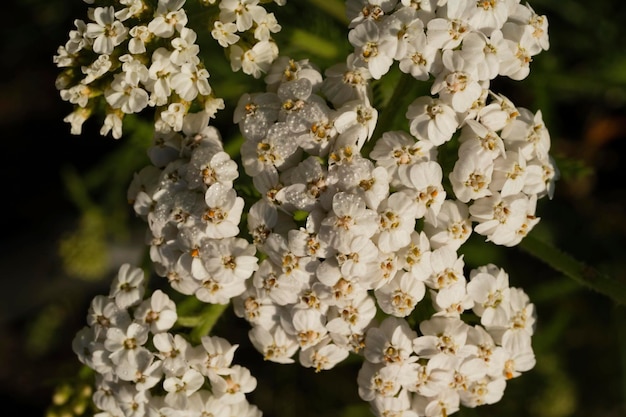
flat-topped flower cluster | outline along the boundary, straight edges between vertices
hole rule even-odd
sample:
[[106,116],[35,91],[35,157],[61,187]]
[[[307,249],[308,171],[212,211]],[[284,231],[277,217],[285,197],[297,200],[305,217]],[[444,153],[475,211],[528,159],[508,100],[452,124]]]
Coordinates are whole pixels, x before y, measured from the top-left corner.
[[[84,121],[104,106],[105,119],[101,131],[102,136],[110,133],[114,138],[122,137],[122,123],[125,115],[140,112],[149,107],[156,110],[156,129],[160,131],[181,130],[183,116],[190,112],[205,112],[212,116],[224,106],[223,100],[215,97],[208,81],[210,75],[200,56],[200,47],[197,42],[198,33],[190,27],[184,0],[121,0],[102,2],[84,0],[87,4],[101,3],[105,5],[89,8],[88,21],[77,19],[66,44],[59,47],[54,59],[58,67],[67,69],[58,76],[56,84],[63,99],[75,105],[75,110],[64,119],[71,124],[72,133],[80,135]],[[194,6],[200,6],[213,20],[211,35],[223,47],[228,49],[232,69],[258,77],[267,69],[279,52],[271,35],[281,29],[273,13],[269,13],[255,1],[224,0],[219,2],[207,0],[192,2]],[[286,0],[276,0],[276,4],[284,4]]]
[[257,382],[247,368],[232,363],[237,345],[231,345],[226,339],[215,336],[203,336],[200,345],[195,346],[178,334],[170,332],[177,319],[176,306],[169,296],[160,290],[153,291],[149,298],[144,298],[146,290],[143,270],[124,263],[113,281],[108,295],[98,295],[92,300],[87,317],[87,326],[78,332],[73,342],[73,349],[80,361],[96,371],[96,378],[93,399],[95,405],[100,411],[99,416],[165,416],[210,415],[228,417],[258,417],[262,415],[259,409],[247,401],[246,394],[254,390]]
[[[322,71],[310,61],[282,56],[270,36],[281,27],[257,0],[200,1],[218,11],[211,36],[228,51],[232,68],[265,79],[266,90],[242,94],[233,114],[244,140],[240,150],[241,166],[224,149],[224,140],[210,121],[224,101],[213,96],[193,30],[187,27],[184,0],[128,1],[91,10],[92,23],[80,22],[54,60],[69,70],[58,79],[62,97],[79,106],[69,118],[76,134],[96,97],[105,96],[107,118],[101,133],[120,137],[122,115],[156,107],[154,143],[148,150],[151,164],[136,174],[127,193],[135,211],[148,225],[146,240],[156,274],[166,278],[174,290],[211,304],[232,304],[236,315],[250,322],[249,339],[266,360],[284,364],[298,362],[319,372],[331,369],[352,354],[364,359],[357,380],[359,394],[377,416],[448,416],[463,406],[474,407],[499,401],[508,381],[535,366],[531,340],[535,322],[534,306],[522,289],[509,286],[508,273],[491,263],[468,271],[460,249],[474,231],[496,245],[515,246],[537,225],[536,200],[552,194],[558,172],[550,154],[550,136],[540,114],[514,105],[507,97],[490,90],[490,81],[499,75],[518,80],[527,77],[532,57],[548,47],[547,20],[516,0],[471,1],[467,0],[347,0],[348,39],[354,50],[345,60]],[[202,344],[225,352],[228,371],[204,374],[193,355],[172,372],[159,346],[180,343],[193,352],[184,338],[163,333],[177,320],[165,293],[155,291],[151,309],[168,306],[168,324],[151,330],[158,353],[126,347],[131,332],[140,332],[144,344],[148,328],[126,318],[104,330],[97,323],[118,321],[118,312],[140,301],[116,305],[117,292],[107,298],[94,300],[95,320],[78,338],[80,359],[98,372],[107,392],[131,389],[107,385],[110,380],[137,388],[138,379],[163,360],[166,407],[181,407],[201,396],[186,390],[206,375],[215,386],[245,374],[229,368],[233,349],[224,340],[206,336]],[[396,108],[394,101],[379,111],[373,98],[372,84],[384,77],[394,64],[413,82],[431,82],[430,95],[414,98],[407,108]],[[397,111],[405,115],[405,124],[383,132],[376,130],[380,118]],[[442,146],[457,159],[445,167],[439,158]],[[213,402],[228,397],[216,388],[210,397]],[[120,339],[123,347],[115,351],[112,338]],[[120,297],[129,298],[128,285]]]

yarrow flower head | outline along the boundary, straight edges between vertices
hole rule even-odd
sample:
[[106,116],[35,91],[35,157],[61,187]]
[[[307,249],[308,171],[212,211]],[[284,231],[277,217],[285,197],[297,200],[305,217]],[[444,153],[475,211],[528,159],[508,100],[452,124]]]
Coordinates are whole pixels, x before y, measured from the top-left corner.
[[[519,81],[528,75],[531,58],[549,47],[546,19],[519,2],[352,0],[346,2],[348,56],[324,70],[309,60],[282,55],[274,38],[282,28],[267,2],[255,0],[221,0],[198,2],[213,18],[199,26],[222,49],[229,68],[265,82],[263,89],[243,93],[232,107],[232,123],[241,133],[234,145],[211,121],[227,102],[214,95],[221,80],[214,80],[211,64],[216,56],[204,57],[199,37],[206,35],[193,27],[186,0],[124,1],[91,8],[88,23],[80,20],[53,60],[64,70],[56,82],[62,98],[76,107],[67,118],[76,134],[89,116],[102,107],[106,115],[101,133],[121,137],[124,117],[153,107],[155,119],[148,155],[151,163],[135,174],[126,193],[136,215],[148,225],[145,240],[155,274],[165,279],[173,291],[211,305],[232,306],[235,315],[250,324],[248,339],[264,360],[281,364],[298,363],[317,372],[329,371],[351,355],[363,360],[356,379],[359,394],[377,416],[439,416],[501,400],[507,382],[535,366],[532,342],[536,317],[534,306],[522,288],[511,287],[508,273],[491,263],[470,270],[460,250],[474,232],[495,245],[516,246],[538,222],[537,200],[553,196],[558,170],[550,154],[550,137],[541,112],[515,106],[508,98],[491,90],[491,80],[502,75]],[[95,404],[109,415],[170,415],[182,410],[197,414],[258,416],[261,412],[245,400],[257,382],[247,369],[232,363],[237,346],[218,336],[203,336],[198,347],[173,330],[178,318],[175,305],[165,289],[148,291],[142,271],[127,264],[121,267],[109,295],[96,297],[90,308],[87,327],[77,334],[73,347],[80,360],[98,373]],[[397,65],[402,83],[424,83],[428,95],[410,98],[405,109],[392,102],[380,113],[381,99],[373,87]],[[389,114],[405,116],[399,124]]]

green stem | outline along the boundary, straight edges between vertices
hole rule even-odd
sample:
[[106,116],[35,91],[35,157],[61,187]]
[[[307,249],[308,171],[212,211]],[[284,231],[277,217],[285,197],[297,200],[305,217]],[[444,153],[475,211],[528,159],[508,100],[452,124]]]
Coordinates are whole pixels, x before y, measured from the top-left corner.
[[217,322],[218,320],[229,305],[230,304],[211,304],[205,307],[199,318],[199,322],[193,329],[190,334],[191,338],[194,342],[200,342],[202,337],[208,335]]
[[538,239],[531,234],[525,237],[520,244],[521,249],[541,260],[553,268],[582,285],[598,292],[608,297],[617,303],[622,305],[626,305],[626,285],[577,260],[546,242]]

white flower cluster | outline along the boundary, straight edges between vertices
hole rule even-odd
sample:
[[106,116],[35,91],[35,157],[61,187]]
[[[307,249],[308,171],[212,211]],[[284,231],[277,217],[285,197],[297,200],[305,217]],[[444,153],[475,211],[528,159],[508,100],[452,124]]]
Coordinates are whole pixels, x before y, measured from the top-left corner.
[[[347,4],[350,25],[349,40],[355,48],[349,59],[357,68],[367,68],[374,79],[378,79],[388,72],[393,62],[398,62],[400,70],[420,80],[432,80],[431,96],[417,98],[409,107],[406,115],[410,122],[410,133],[419,140],[439,146],[449,141],[460,130],[458,157],[449,179],[457,201],[465,204],[473,202],[469,212],[470,219],[479,223],[475,230],[497,244],[515,246],[539,220],[534,217],[536,198],[553,194],[553,183],[558,175],[555,165],[549,154],[550,138],[540,111],[535,114],[525,108],[516,108],[507,98],[489,91],[490,80],[502,75],[519,81],[529,74],[532,57],[549,47],[546,18],[535,13],[529,5],[521,5],[518,0],[474,1],[464,0],[442,1],[379,1],[349,0]],[[467,207],[461,205],[455,209],[462,216],[468,215]],[[378,153],[374,152],[369,156],[377,160]],[[403,146],[396,140],[394,146]]]
[[375,80],[387,73],[394,61],[398,61],[401,70],[421,80],[428,80],[431,75],[437,77],[431,92],[449,100],[456,112],[465,112],[480,96],[481,84],[501,75],[520,81],[529,74],[532,57],[549,47],[547,18],[536,14],[529,5],[522,5],[518,0],[347,0],[346,5],[350,29],[349,40],[355,48],[354,54],[359,66],[367,67]]
[[223,149],[222,141],[218,129],[208,125],[209,118],[203,112],[185,115],[181,132],[157,133],[154,145],[148,152],[153,164],[136,174],[128,190],[128,199],[132,202],[136,213],[149,224],[146,241],[150,248],[150,256],[158,275],[166,277],[173,288],[186,295],[195,295],[199,300],[214,304],[227,304],[232,297],[239,295],[245,291],[245,282],[258,267],[255,247],[246,240],[238,237],[244,202],[233,187],[233,181],[239,176],[237,164]]
[[[535,321],[534,308],[523,290],[509,286],[507,273],[490,264],[471,271],[469,283],[462,277],[452,286],[432,293],[436,300],[454,301],[453,309],[442,310],[419,324],[419,333],[412,329],[405,320],[392,316],[385,318],[379,326],[370,328],[366,333],[364,355],[365,361],[358,375],[359,396],[371,404],[373,413],[378,416],[447,416],[459,410],[460,405],[472,408],[485,404],[492,404],[500,400],[504,392],[507,381],[534,367],[536,360],[530,343]],[[459,315],[469,309],[480,318],[480,324],[470,325]]]
[[152,292],[150,298],[144,299],[145,289],[144,274],[142,270],[125,263],[120,268],[108,296],[97,296],[92,300],[87,317],[88,325],[78,332],[73,342],[73,348],[80,361],[96,372],[96,389],[93,395],[94,404],[99,410],[98,417],[191,416],[210,415],[224,417],[259,417],[263,415],[258,408],[247,401],[246,394],[256,389],[256,380],[246,368],[232,363],[237,346],[220,337],[203,336],[200,345],[194,346],[180,335],[169,332],[177,319],[176,305],[166,294],[159,290]]
[[[159,0],[157,6],[142,0],[119,0],[119,9],[109,6],[91,9],[92,23],[76,22],[77,29],[55,58],[59,67],[81,68],[84,77],[59,76],[60,95],[79,107],[69,119],[78,132],[96,96],[102,94],[108,106],[104,132],[119,138],[123,114],[139,112],[149,105],[158,109],[154,143],[148,151],[152,164],[136,174],[127,193],[135,211],[149,226],[146,239],[157,274],[166,278],[175,290],[211,304],[233,304],[236,315],[250,322],[249,340],[268,361],[299,364],[319,371],[330,369],[354,353],[365,358],[357,379],[360,395],[378,416],[440,416],[500,400],[508,380],[533,367],[534,307],[523,290],[510,286],[507,273],[491,263],[465,273],[465,260],[459,250],[474,231],[497,245],[516,246],[540,220],[534,215],[538,198],[552,195],[558,172],[550,154],[550,138],[540,111],[535,113],[490,90],[490,80],[502,75],[519,81],[528,75],[531,57],[548,48],[547,20],[516,0],[347,0],[348,38],[355,52],[323,73],[311,62],[280,56],[270,36],[281,28],[256,0],[202,1],[216,13],[211,35],[228,50],[231,68],[265,79],[266,91],[243,94],[233,113],[242,135],[241,164],[251,183],[248,205],[235,189],[240,167],[225,151],[219,131],[208,123],[223,102],[213,96],[192,30],[188,28],[183,0]],[[234,348],[223,339],[205,336],[202,350],[167,332],[177,318],[171,301],[160,291],[145,303],[137,272],[124,265],[109,297],[95,298],[90,314],[90,326],[77,336],[75,349],[81,360],[101,374],[96,404],[111,414],[140,415],[150,406],[199,411],[203,407],[229,407],[223,415],[258,415],[258,410],[243,400],[256,383],[246,370],[230,365]],[[404,110],[391,103],[384,111],[405,113],[406,130],[390,130],[373,137],[379,118],[370,84],[384,77],[394,63],[414,82],[431,82],[430,96],[418,97]],[[164,376],[163,395],[147,394]],[[442,144],[446,157],[457,158],[448,166],[440,162]],[[211,382],[211,394],[202,392],[206,376]],[[363,149],[368,140],[375,140],[368,155]],[[149,332],[157,352],[148,349]]]
[[[71,124],[72,134],[80,134],[85,121],[100,103],[104,102],[106,116],[100,133],[118,138],[122,136],[122,121],[126,114],[138,113],[149,107],[155,108],[157,121],[155,127],[157,131],[181,130],[183,116],[190,112],[205,112],[211,116],[224,107],[223,100],[215,97],[208,81],[209,72],[198,55],[200,51],[196,32],[188,26],[188,17],[184,6],[186,0],[117,0],[89,9],[89,21],[75,20],[75,29],[70,31],[67,43],[59,47],[54,59],[56,66],[67,69],[58,76],[56,85],[63,100],[74,104],[75,110],[63,120]],[[279,54],[271,35],[281,29],[274,15],[258,4],[260,0],[224,0],[217,3],[213,0],[201,2],[215,19],[211,34],[220,45],[229,50],[232,71],[241,70],[258,78]],[[279,4],[284,4],[285,0],[275,0]]]

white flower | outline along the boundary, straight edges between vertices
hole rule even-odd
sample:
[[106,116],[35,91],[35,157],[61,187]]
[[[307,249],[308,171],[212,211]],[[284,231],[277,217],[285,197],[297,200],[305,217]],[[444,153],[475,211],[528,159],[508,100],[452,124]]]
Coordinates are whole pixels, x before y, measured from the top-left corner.
[[[458,152],[459,158],[470,157],[474,157],[478,154],[488,154],[490,159],[494,160],[500,156],[506,156],[504,143],[498,134],[493,130],[489,128],[484,124],[475,120],[466,120],[459,137],[460,146]],[[486,122],[490,125],[489,121]]]
[[105,349],[110,353],[109,358],[114,364],[120,367],[137,364],[137,359],[140,352],[148,350],[144,346],[148,340],[149,331],[149,327],[139,323],[133,322],[125,328],[112,327],[107,330],[104,345]]
[[309,212],[313,211],[319,203],[328,208],[332,197],[331,188],[327,182],[327,178],[326,168],[322,166],[317,158],[312,156],[299,163],[296,167],[292,168],[283,174],[284,182],[290,185],[285,185],[276,195],[276,199],[281,202],[283,209],[288,210],[294,209]]
[[161,38],[169,38],[173,36],[176,31],[180,31],[187,23],[188,19],[184,8],[183,7],[185,0],[159,0],[155,15],[153,20],[149,22],[148,27],[149,31]]
[[[240,294],[235,297],[232,301],[235,314],[239,317],[243,318],[254,326],[258,326],[269,329],[276,325],[280,313],[279,304],[272,299],[264,288],[259,288],[249,283],[249,281],[245,283],[245,290]],[[295,290],[294,294],[295,298],[294,303],[298,300],[297,296],[300,290],[300,285]],[[283,278],[282,281],[288,281]]]
[[401,191],[406,194],[413,200],[415,213],[414,214],[417,219],[427,216],[430,218],[435,218],[439,212],[446,198],[446,193],[442,183],[443,177],[443,172],[440,164],[434,161],[424,161],[413,165],[403,173],[409,177],[402,181],[407,188]]
[[467,205],[457,200],[444,200],[441,208],[435,219],[426,217],[424,225],[424,231],[429,238],[432,248],[438,248],[442,246],[447,245],[456,250],[468,239],[472,231],[472,226]]
[[128,81],[126,75],[123,73],[115,74],[114,78],[110,85],[105,91],[104,95],[107,102],[113,109],[119,109],[126,114],[137,113],[144,109],[148,105],[149,99],[148,92],[141,87],[138,83],[132,83]]
[[332,211],[322,222],[319,234],[321,238],[328,242],[336,248],[342,241],[350,241],[353,236],[361,236],[369,238],[375,234],[377,230],[376,220],[377,216],[373,210],[367,208],[362,198],[357,195],[343,192],[338,192],[333,196]]
[[266,13],[263,17],[256,20],[256,27],[254,31],[254,36],[256,40],[263,41],[267,41],[271,39],[271,33],[278,33],[282,28],[275,17],[274,13]]
[[273,93],[257,93],[251,94],[245,93],[239,99],[237,106],[234,111],[233,118],[234,123],[237,123],[243,136],[250,141],[260,141],[267,134],[268,130],[273,123],[278,120],[278,114],[281,104],[279,97]]
[[211,32],[212,37],[223,47],[226,48],[236,43],[240,38],[240,36],[236,34],[237,30],[236,24],[232,22],[228,23],[225,23],[219,20],[214,22],[214,26]]
[[533,114],[529,109],[519,108],[520,115],[511,124],[507,131],[502,133],[502,137],[509,150],[516,151],[524,156],[528,161],[537,158],[542,161],[549,161],[550,139],[550,134],[543,121],[542,114],[540,110]]
[[370,105],[369,100],[362,100],[356,99],[344,103],[336,112],[334,122],[335,129],[340,134],[334,146],[335,149],[343,143],[342,140],[350,142],[350,138],[356,137],[356,141],[350,143],[361,149],[366,141],[370,139],[375,129],[378,118],[378,113],[377,109]]
[[220,9],[219,20],[225,23],[235,22],[239,32],[244,32],[251,28],[254,22],[262,21],[266,13],[267,13],[264,8],[258,5],[259,0],[222,0],[219,4]]
[[387,317],[381,323],[379,327],[371,327],[366,334],[364,354],[366,360],[375,363],[384,363],[386,364],[411,362],[411,356],[413,352],[412,344],[412,340],[417,337],[417,333],[413,330],[405,320],[393,317]]
[[192,349],[191,344],[180,334],[165,333],[159,333],[154,335],[152,341],[155,348],[156,348],[155,355],[161,359],[163,371],[166,376],[181,376],[188,367],[187,358],[187,351]]
[[390,397],[376,396],[370,403],[373,413],[378,417],[392,416],[413,417],[418,417],[418,413],[411,408],[411,397],[407,391],[402,390],[397,397]]
[[509,61],[512,57],[515,50],[513,42],[503,38],[503,33],[499,30],[494,30],[489,37],[480,32],[472,32],[464,38],[461,53],[467,60],[475,62],[478,80],[490,80],[498,76],[502,62]]
[[133,266],[127,263],[125,263],[119,268],[118,273],[111,284],[109,296],[115,299],[117,306],[121,309],[126,309],[139,303],[142,299],[145,292],[144,277],[144,273],[142,269]]
[[136,309],[134,313],[136,319],[143,323],[150,326],[150,331],[154,334],[169,330],[177,320],[176,305],[170,297],[162,291],[157,289],[152,294],[150,299],[144,300]]
[[256,378],[253,377],[248,369],[238,365],[232,365],[228,374],[219,376],[215,375],[209,375],[211,385],[212,393],[227,404],[234,404],[245,401],[245,394],[252,392],[256,388],[257,384]]
[[264,359],[274,362],[287,364],[296,362],[291,358],[300,347],[296,337],[285,332],[282,327],[276,326],[271,329],[266,329],[260,326],[254,326],[249,333],[249,337],[251,342],[259,352],[263,354]]
[[402,179],[406,177],[400,175],[399,171],[406,171],[414,164],[421,161],[434,160],[436,153],[436,148],[431,142],[423,140],[417,141],[404,131],[394,131],[383,133],[382,137],[377,141],[369,156],[376,161],[377,166],[381,166],[387,169],[390,179],[390,184],[397,187],[403,185]]
[[231,299],[240,295],[245,291],[245,281],[235,281],[219,282],[211,277],[209,277],[202,281],[200,286],[195,291],[195,296],[200,300],[207,303],[216,304],[228,304],[231,300]]
[[388,198],[382,201],[378,208],[378,231],[374,238],[374,240],[380,250],[387,253],[394,252],[409,244],[411,240],[411,234],[415,227],[415,223],[416,213],[414,201],[407,193],[397,192],[391,194]]
[[211,238],[223,238],[236,236],[239,232],[239,223],[241,219],[244,203],[243,199],[237,195],[235,190],[220,183],[217,183],[210,186],[207,190],[205,196],[205,202],[208,207],[202,217],[202,222],[206,235]]
[[440,290],[461,283],[465,283],[465,279],[463,271],[464,264],[463,255],[458,255],[456,251],[447,244],[431,251],[429,258],[431,272],[425,282],[431,289]]
[[450,105],[457,112],[465,112],[472,106],[474,102],[480,98],[483,91],[476,73],[476,67],[474,63],[464,58],[461,52],[447,50],[442,53],[442,61],[445,68],[436,78],[433,82],[431,89],[431,94],[438,94],[441,99]]
[[189,369],[180,377],[173,376],[166,378],[163,382],[163,388],[167,393],[165,396],[165,402],[169,405],[175,408],[181,409],[187,407],[187,398],[202,387],[205,381],[205,380],[201,373],[194,369]]
[[510,2],[506,0],[491,0],[486,2],[485,1],[475,3],[474,9],[470,7],[472,11],[469,19],[469,23],[471,27],[489,36],[496,30],[503,26],[509,16]]
[[418,139],[429,141],[434,145],[438,146],[450,140],[457,129],[459,125],[456,111],[444,101],[440,99],[427,96],[421,96],[413,101],[407,109],[406,116],[410,123],[409,124],[410,133]]
[[141,350],[133,363],[125,363],[121,366],[117,366],[114,374],[122,380],[134,383],[137,391],[147,391],[159,383],[163,375],[161,360],[155,360],[155,356],[148,350]]
[[376,313],[376,305],[373,297],[366,292],[359,292],[358,296],[344,301],[335,306],[331,306],[327,315],[328,319],[326,326],[334,342],[340,345],[346,346],[350,343],[350,339],[357,334],[363,334],[372,321]]
[[195,258],[192,262],[192,272],[195,278],[202,280],[210,277],[219,282],[224,282],[243,281],[250,277],[258,267],[257,263],[258,261],[254,255],[256,251],[255,247],[242,238],[229,237],[222,239],[209,239],[205,241],[201,249],[199,258]]
[[193,63],[185,63],[180,68],[179,72],[173,75],[170,82],[171,86],[182,99],[188,101],[194,100],[198,95],[207,96],[211,93],[212,89],[208,82],[209,74],[207,70]]
[[396,2],[395,0],[348,0],[346,3],[346,15],[350,22],[348,27],[354,27],[367,20],[371,20],[375,21],[381,19],[386,14],[392,12]]
[[87,323],[93,331],[96,339],[105,334],[108,328],[114,327],[123,328],[127,327],[131,321],[131,317],[125,308],[120,308],[117,304],[114,299],[108,296],[98,295],[91,300],[91,302],[88,310]]
[[460,45],[464,37],[471,32],[468,23],[457,19],[449,19],[441,17],[437,17],[427,22],[427,28],[426,32],[428,43],[435,48],[445,50],[452,50]]
[[509,20],[526,26],[526,31],[530,32],[534,41],[534,45],[531,45],[529,49],[532,54],[536,54],[544,50],[549,50],[548,23],[546,16],[538,15],[529,4],[519,4],[516,4],[509,17]]
[[302,366],[307,367],[314,368],[316,372],[332,369],[333,367],[347,358],[349,354],[349,350],[332,343],[330,338],[327,337],[315,345],[305,349],[300,350],[299,355],[299,361]]
[[439,355],[444,355],[454,358],[467,358],[476,351],[476,347],[471,345],[466,344],[467,336],[470,326],[458,317],[452,317],[436,316],[421,322],[419,328],[422,335],[413,340],[413,349],[418,356],[429,359]]
[[325,72],[325,77],[321,86],[321,91],[333,105],[336,109],[349,101],[356,100],[362,101],[367,98],[370,98],[371,93],[368,82],[372,77],[367,68],[363,68],[355,65],[355,61],[358,59],[354,54],[350,54],[347,58],[345,63],[336,64],[328,68]]
[[172,38],[171,45],[173,49],[170,58],[173,63],[177,65],[182,66],[189,63],[194,64],[199,64],[199,59],[197,56],[201,48],[195,43],[197,38],[196,32],[189,28],[183,27],[180,31],[180,36],[173,39]]
[[371,20],[366,20],[350,30],[348,37],[349,41],[355,48],[355,55],[359,58],[356,65],[366,67],[374,79],[380,79],[384,74],[388,72],[393,62],[397,46],[397,38],[386,32]]
[[325,326],[325,317],[320,311],[313,309],[307,309],[295,308],[291,314],[291,320],[289,323],[289,328],[285,328],[289,333],[293,333],[296,337],[301,348],[306,349],[320,343],[327,333],[327,330]]
[[263,291],[264,295],[271,300],[274,304],[282,306],[290,304],[295,304],[298,300],[298,295],[302,288],[302,284],[283,274],[280,268],[267,258],[260,262],[257,270],[252,277],[253,283],[256,288]]
[[481,319],[481,323],[488,328],[493,327],[504,327],[508,319],[509,293],[509,285],[508,274],[502,269],[495,267],[495,265],[490,264],[474,270],[470,273],[470,280],[467,286],[468,293],[475,302],[473,310]]
[[194,365],[204,376],[212,376],[225,375],[230,373],[230,368],[238,345],[232,345],[227,339],[217,336],[203,336],[201,339],[201,346],[202,344],[201,354],[195,357]]
[[471,219],[480,223],[473,229],[478,233],[487,237],[489,241],[499,245],[512,246],[518,243],[520,239],[519,232],[528,220],[528,212],[531,202],[525,194],[519,193],[514,195],[503,197],[498,194],[489,197],[485,197],[475,201],[470,208]]
[[358,391],[360,398],[366,401],[373,401],[377,396],[386,397],[395,397],[399,392],[401,388],[400,378],[402,375],[402,364],[396,363],[387,364],[381,363],[373,363],[365,360],[358,373],[357,379],[358,385]]
[[434,308],[436,312],[433,316],[458,317],[467,310],[471,309],[474,304],[473,300],[467,293],[465,280],[461,280],[444,288],[439,289],[438,291],[430,290],[432,302]]
[[128,29],[119,21],[115,19],[115,12],[113,6],[107,7],[98,7],[93,10],[93,19],[96,21],[87,24],[84,36],[87,38],[93,39],[93,43],[92,47],[94,52],[105,55],[110,55],[116,46],[120,45],[128,37]]
[[298,147],[296,142],[291,139],[292,134],[286,123],[275,123],[268,131],[266,136],[259,141],[248,140],[242,145],[241,150],[242,161],[245,172],[250,176],[255,177],[264,171],[274,172],[279,169],[285,169],[291,166],[292,162],[298,154],[297,151]]
[[210,186],[216,183],[220,183],[227,187],[232,187],[233,181],[239,176],[237,163],[231,159],[231,157],[219,147],[215,146],[203,146],[195,150],[190,159],[186,174],[186,179],[190,187],[203,186]]
[[510,339],[503,341],[503,349],[505,353],[505,360],[503,368],[503,378],[510,379],[520,376],[522,372],[526,372],[534,367],[536,363],[536,359],[531,346],[527,342],[518,343],[520,340]]
[[449,177],[455,195],[459,201],[466,203],[473,200],[492,195],[492,191],[489,188],[492,178],[494,163],[489,155],[484,153],[472,157],[468,154],[465,154],[457,160]]
[[[192,415],[210,415],[214,417],[244,416],[245,414],[239,412],[233,409],[231,405],[225,403],[215,396],[209,391],[205,389],[201,389],[191,394],[187,399],[187,411]],[[240,404],[246,404],[244,401]]]
[[230,47],[230,60],[232,70],[236,72],[242,69],[245,74],[251,75],[255,78],[259,78],[270,68],[271,64],[277,55],[277,50],[274,43],[270,41],[259,41],[250,49],[244,50],[239,45],[235,44]]
[[503,25],[502,30],[505,39],[511,40],[513,44],[513,53],[509,59],[502,61],[500,69],[500,75],[507,76],[514,80],[522,80],[527,77],[530,72],[530,64],[532,61],[532,56],[537,52],[536,47],[536,43],[531,31],[526,30],[527,26],[518,24],[513,22],[508,22]]

